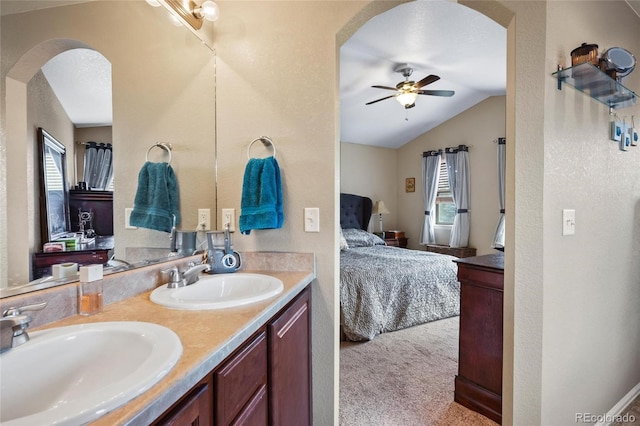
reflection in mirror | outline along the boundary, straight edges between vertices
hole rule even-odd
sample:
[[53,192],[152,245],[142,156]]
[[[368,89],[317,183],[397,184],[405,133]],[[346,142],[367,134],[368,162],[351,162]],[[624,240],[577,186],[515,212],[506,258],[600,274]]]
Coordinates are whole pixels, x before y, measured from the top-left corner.
[[[3,114],[2,121],[6,150],[0,149],[0,163],[6,164],[6,177],[0,177],[0,199],[5,198],[7,203],[0,203],[0,226],[7,237],[0,240],[0,288],[10,286],[15,290],[28,282],[35,252],[42,251],[38,195],[38,159],[35,130],[42,126],[66,145],[68,187],[74,188],[84,180],[82,170],[84,155],[80,143],[91,140],[78,136],[83,129],[68,121],[62,124],[52,119],[62,107],[50,87],[45,94],[32,98],[32,78],[41,83],[46,80],[40,69],[49,59],[64,51],[81,48],[99,51],[111,63],[113,76],[113,124],[112,131],[114,176],[113,211],[114,257],[119,260],[117,270],[164,260],[169,253],[169,234],[159,231],[125,228],[125,209],[133,207],[138,173],[144,162],[147,149],[156,142],[165,141],[174,145],[173,167],[180,185],[180,207],[183,218],[182,230],[196,230],[197,208],[207,208],[215,212],[215,114],[214,55],[209,47],[185,28],[172,25],[164,8],[152,8],[145,2],[92,1],[38,10],[18,9],[24,5],[39,3],[3,0],[0,9],[2,20],[0,27]],[[136,252],[135,260],[126,259],[129,252]],[[0,290],[0,298],[7,293]],[[211,25],[205,31],[212,33]]]
[[64,145],[59,142],[44,129],[38,127],[38,138],[40,154],[40,193],[41,241],[49,242],[67,237],[70,232],[68,194],[66,168],[66,150]]

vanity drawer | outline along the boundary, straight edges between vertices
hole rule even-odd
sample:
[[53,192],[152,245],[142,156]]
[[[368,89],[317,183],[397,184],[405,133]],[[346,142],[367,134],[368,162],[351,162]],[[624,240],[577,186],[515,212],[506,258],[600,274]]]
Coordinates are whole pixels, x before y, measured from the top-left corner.
[[214,374],[214,381],[216,400],[215,425],[230,425],[238,415],[244,411],[243,416],[248,415],[244,407],[254,400],[256,395],[260,395],[265,400],[263,393],[266,389],[267,381],[267,343],[266,332],[262,331],[239,351],[227,361]]

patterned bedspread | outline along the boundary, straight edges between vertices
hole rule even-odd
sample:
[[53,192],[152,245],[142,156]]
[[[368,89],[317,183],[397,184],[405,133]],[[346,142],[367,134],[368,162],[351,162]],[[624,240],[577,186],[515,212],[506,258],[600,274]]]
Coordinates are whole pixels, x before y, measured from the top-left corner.
[[380,333],[396,330],[452,316],[459,315],[460,284],[457,280],[457,264],[453,262],[455,257],[433,253],[379,245],[368,247],[355,247],[340,252],[340,280],[341,322],[346,337],[350,340],[370,340]]

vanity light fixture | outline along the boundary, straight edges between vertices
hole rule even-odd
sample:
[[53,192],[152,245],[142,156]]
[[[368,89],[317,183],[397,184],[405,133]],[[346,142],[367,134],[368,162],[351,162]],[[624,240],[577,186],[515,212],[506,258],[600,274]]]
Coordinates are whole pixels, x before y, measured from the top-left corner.
[[[211,0],[206,0],[200,4],[199,4],[192,0],[160,0],[160,3],[165,5],[169,9],[181,20],[185,22],[195,30],[199,30],[202,26],[204,20],[211,21],[213,22],[219,18],[219,9],[217,4]],[[159,0],[147,0],[147,2],[154,2]]]

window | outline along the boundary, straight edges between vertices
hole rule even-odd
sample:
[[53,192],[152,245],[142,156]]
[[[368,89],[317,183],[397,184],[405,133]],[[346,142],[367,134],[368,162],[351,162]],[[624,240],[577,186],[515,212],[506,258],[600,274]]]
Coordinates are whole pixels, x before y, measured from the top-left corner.
[[446,161],[443,155],[440,163],[438,175],[438,184],[436,202],[436,225],[452,225],[456,214],[456,207],[453,201],[451,190],[449,186],[448,174],[446,165]]

